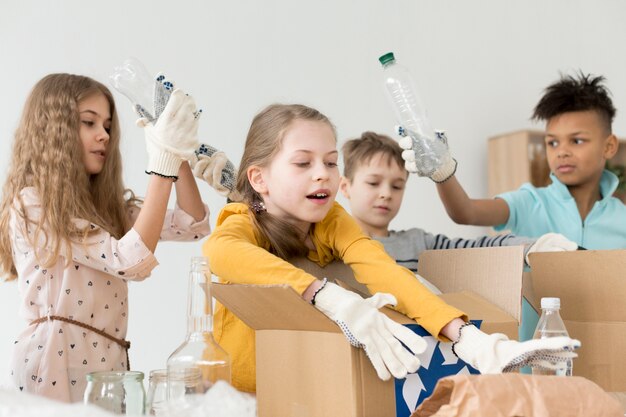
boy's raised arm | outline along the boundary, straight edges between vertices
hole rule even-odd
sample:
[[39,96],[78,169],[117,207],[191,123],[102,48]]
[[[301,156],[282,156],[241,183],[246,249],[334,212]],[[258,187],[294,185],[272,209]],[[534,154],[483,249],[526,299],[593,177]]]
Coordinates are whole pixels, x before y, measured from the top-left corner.
[[458,181],[454,174],[444,182],[437,183],[437,189],[441,200],[448,214],[453,221],[460,224],[483,226],[494,226],[503,224],[507,222],[510,214],[508,205],[504,200],[499,198],[491,199],[471,199]]
[[403,148],[402,157],[405,161],[405,167],[409,172],[428,177],[437,184],[439,194],[448,214],[454,222],[461,224],[487,226],[495,226],[506,223],[509,217],[509,206],[503,199],[470,199],[456,178],[457,161],[450,154],[447,138],[444,131],[436,131],[436,140],[430,140],[401,126],[396,126],[396,132],[400,136],[399,145]]

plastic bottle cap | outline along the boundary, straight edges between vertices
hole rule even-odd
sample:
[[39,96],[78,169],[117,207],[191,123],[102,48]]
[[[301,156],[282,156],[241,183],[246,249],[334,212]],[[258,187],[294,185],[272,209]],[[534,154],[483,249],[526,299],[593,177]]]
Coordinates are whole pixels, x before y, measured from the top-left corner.
[[560,298],[552,297],[545,297],[541,299],[541,308],[544,309],[548,308],[553,309],[559,309],[560,307]]
[[385,65],[390,62],[395,61],[394,53],[393,52],[389,52],[379,57],[379,60],[382,65]]

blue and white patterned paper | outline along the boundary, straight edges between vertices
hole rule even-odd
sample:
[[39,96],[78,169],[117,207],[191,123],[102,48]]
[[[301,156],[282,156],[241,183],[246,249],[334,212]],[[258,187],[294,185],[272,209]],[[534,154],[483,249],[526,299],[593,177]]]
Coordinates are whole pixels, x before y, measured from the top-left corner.
[[[409,417],[421,402],[432,394],[438,380],[444,377],[459,374],[478,374],[479,372],[455,356],[451,349],[452,343],[441,343],[419,325],[409,324],[407,327],[424,338],[427,343],[427,350],[419,356],[421,362],[421,366],[416,373],[410,374],[404,379],[395,379],[396,417]],[[479,328],[483,321],[471,321]]]

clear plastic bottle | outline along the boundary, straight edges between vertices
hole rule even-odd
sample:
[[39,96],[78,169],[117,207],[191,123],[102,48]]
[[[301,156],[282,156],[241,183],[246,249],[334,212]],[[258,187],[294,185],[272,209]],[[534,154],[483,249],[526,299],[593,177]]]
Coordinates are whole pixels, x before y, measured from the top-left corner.
[[[188,294],[187,331],[186,339],[170,356],[167,361],[167,378],[168,400],[181,400],[181,396],[206,392],[218,379],[231,383],[230,359],[228,355],[214,340],[212,331],[213,308],[210,290],[211,276],[208,265],[208,260],[204,257],[192,257]],[[179,375],[199,375],[199,382],[197,378],[180,378]],[[187,381],[193,381],[189,386],[180,386]]]
[[[413,148],[416,154],[416,158],[420,161],[419,168],[423,175],[430,176],[442,163],[442,156],[447,152],[446,145],[442,141],[437,139],[428,119],[426,110],[417,93],[413,79],[407,69],[396,61],[392,51],[381,56],[379,60],[383,67],[384,81],[384,87],[398,123],[404,127],[413,139]],[[416,140],[415,135],[419,136],[422,140]]]
[[[559,312],[560,308],[560,299],[546,297],[541,299],[541,303],[542,313],[536,328],[533,338],[538,339],[562,336],[569,336]],[[573,367],[572,358],[566,361],[566,368],[563,370],[549,370],[541,368],[532,368],[532,375],[549,375],[572,376]]]
[[132,103],[135,107],[139,106],[153,113],[154,113],[153,104],[153,92],[155,80],[153,75],[149,72],[141,61],[134,57],[130,57],[123,62],[122,65],[115,67],[113,74],[109,76],[110,81],[116,90],[125,95]]
[[163,111],[174,88],[174,84],[166,79],[164,75],[153,76],[138,59],[132,57],[125,60],[121,66],[115,67],[114,73],[109,76],[110,81],[114,88],[128,98],[131,102],[135,111],[142,117],[146,117],[149,121],[154,123]]

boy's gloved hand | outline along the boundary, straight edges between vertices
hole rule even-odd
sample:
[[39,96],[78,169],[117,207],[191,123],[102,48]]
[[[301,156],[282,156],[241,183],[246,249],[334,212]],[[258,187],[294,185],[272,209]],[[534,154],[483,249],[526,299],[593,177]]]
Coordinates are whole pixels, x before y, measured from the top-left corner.
[[524,342],[511,341],[505,335],[496,333],[489,335],[481,331],[473,325],[466,325],[461,328],[459,340],[453,344],[453,352],[461,359],[475,368],[483,374],[490,374],[514,371],[525,366],[531,366],[542,367],[546,369],[564,369],[567,361],[578,356],[572,351],[580,346],[580,341],[566,337],[557,337],[541,339],[535,339]]
[[[373,365],[379,377],[383,380],[389,379],[392,375],[397,378],[404,378],[409,373],[415,372],[420,367],[420,362],[416,355],[424,352],[427,346],[424,340],[407,328],[395,322],[377,310],[388,304],[394,305],[398,302],[392,294],[378,293],[369,298],[365,299],[354,293],[331,283],[326,283],[324,287],[315,295],[314,300],[315,307],[338,324],[351,344],[356,347],[363,348]],[[402,346],[401,341],[409,350]]]
[[193,156],[190,160],[190,165],[195,176],[204,180],[219,193],[224,196],[228,196],[232,200],[237,200],[233,194],[237,194],[235,190],[236,186],[236,173],[234,165],[228,159],[224,153],[211,146],[204,144],[200,144],[200,147],[195,151]]
[[137,120],[137,125],[144,128],[148,158],[148,166],[146,170],[148,174],[154,173],[164,177],[176,178],[182,161],[191,159],[199,145],[197,134],[199,112],[196,109],[195,103],[192,97],[185,94],[182,90],[176,89],[171,95],[165,108],[155,124],[151,123],[148,118],[141,118]]
[[457,162],[450,155],[446,137],[444,131],[435,131],[436,139],[432,140],[417,133],[404,128],[403,126],[396,126],[396,132],[402,137],[399,141],[400,146],[404,149],[402,156],[405,161],[405,167],[409,172],[416,173],[420,176],[428,177],[435,182],[440,183],[445,181],[451,177],[456,172]]
[[546,252],[569,251],[574,251],[578,249],[578,244],[557,233],[548,233],[539,237],[534,244],[531,245],[527,251],[525,256],[526,264],[530,266],[529,259],[529,254],[536,252]]

